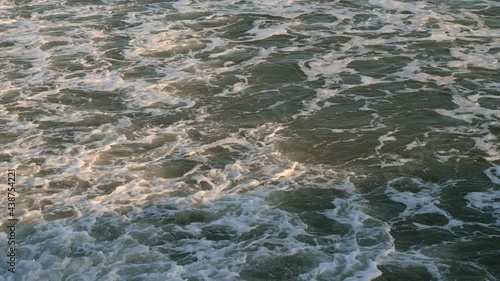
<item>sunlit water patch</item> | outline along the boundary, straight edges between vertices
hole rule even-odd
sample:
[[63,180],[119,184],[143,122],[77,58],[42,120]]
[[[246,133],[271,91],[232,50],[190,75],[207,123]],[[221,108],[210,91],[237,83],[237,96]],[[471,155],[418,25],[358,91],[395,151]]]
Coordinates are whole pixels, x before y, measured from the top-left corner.
[[[456,280],[497,280],[500,275],[500,170],[499,166],[500,108],[500,4],[496,1],[258,1],[59,1],[0,1],[0,158],[2,170],[17,169],[18,262],[15,276],[3,270],[0,280]],[[7,214],[2,211],[1,249],[7,245]],[[0,262],[6,265],[7,255],[0,255]],[[8,197],[0,196],[3,207]]]

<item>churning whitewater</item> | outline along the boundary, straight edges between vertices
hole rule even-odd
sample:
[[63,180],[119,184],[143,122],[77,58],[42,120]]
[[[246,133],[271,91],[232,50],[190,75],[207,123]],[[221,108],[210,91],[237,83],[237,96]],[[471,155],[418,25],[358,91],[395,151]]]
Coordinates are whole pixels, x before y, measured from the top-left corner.
[[88,280],[228,281],[443,280],[496,280],[500,279],[500,2],[492,0],[461,1],[323,0],[300,1],[288,0],[184,0],[0,1],[0,173],[16,170],[16,273],[3,270],[9,262],[9,220],[6,178],[2,181],[0,224],[0,280],[51,281]]

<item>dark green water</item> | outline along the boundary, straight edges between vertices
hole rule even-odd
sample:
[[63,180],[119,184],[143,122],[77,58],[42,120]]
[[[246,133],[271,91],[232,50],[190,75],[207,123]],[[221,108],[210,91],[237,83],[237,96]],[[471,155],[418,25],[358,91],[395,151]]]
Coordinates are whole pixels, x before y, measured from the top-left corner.
[[[271,280],[498,280],[500,276],[500,79],[500,4],[496,1],[240,1],[47,1],[0,1],[0,167],[17,171],[17,273],[0,272],[0,280]],[[7,252],[8,232],[7,212],[1,211],[0,250]],[[7,195],[1,195],[0,202],[6,207]],[[0,263],[6,264],[7,256],[1,253]]]

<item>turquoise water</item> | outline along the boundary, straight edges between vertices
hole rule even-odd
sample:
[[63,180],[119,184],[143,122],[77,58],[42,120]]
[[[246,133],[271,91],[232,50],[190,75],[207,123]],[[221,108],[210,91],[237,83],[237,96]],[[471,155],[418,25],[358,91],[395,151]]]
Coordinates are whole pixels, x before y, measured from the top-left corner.
[[[17,169],[17,265],[15,274],[2,270],[0,280],[271,280],[498,280],[500,276],[500,3],[496,1],[404,1],[380,0],[358,1],[151,1],[45,1],[0,1],[0,165],[3,171]],[[7,212],[1,211],[0,251],[7,253]],[[0,202],[6,207],[7,196],[1,195]],[[0,262],[6,265],[7,257],[1,253]]]

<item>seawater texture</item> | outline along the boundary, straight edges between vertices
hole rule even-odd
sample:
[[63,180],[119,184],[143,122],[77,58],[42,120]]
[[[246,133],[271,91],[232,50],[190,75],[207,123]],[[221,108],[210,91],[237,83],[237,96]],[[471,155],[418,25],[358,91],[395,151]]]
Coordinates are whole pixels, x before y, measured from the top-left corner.
[[[78,1],[4,1],[0,2],[0,169],[17,169],[18,262],[15,276],[2,270],[0,280],[166,280],[170,281],[289,280],[498,280],[500,276],[500,1],[404,1],[380,0],[358,1],[201,1],[112,0]],[[2,210],[0,240],[2,254],[7,243],[7,214]],[[1,269],[7,262],[6,255],[0,254]],[[7,196],[1,195],[0,206],[6,206]]]

